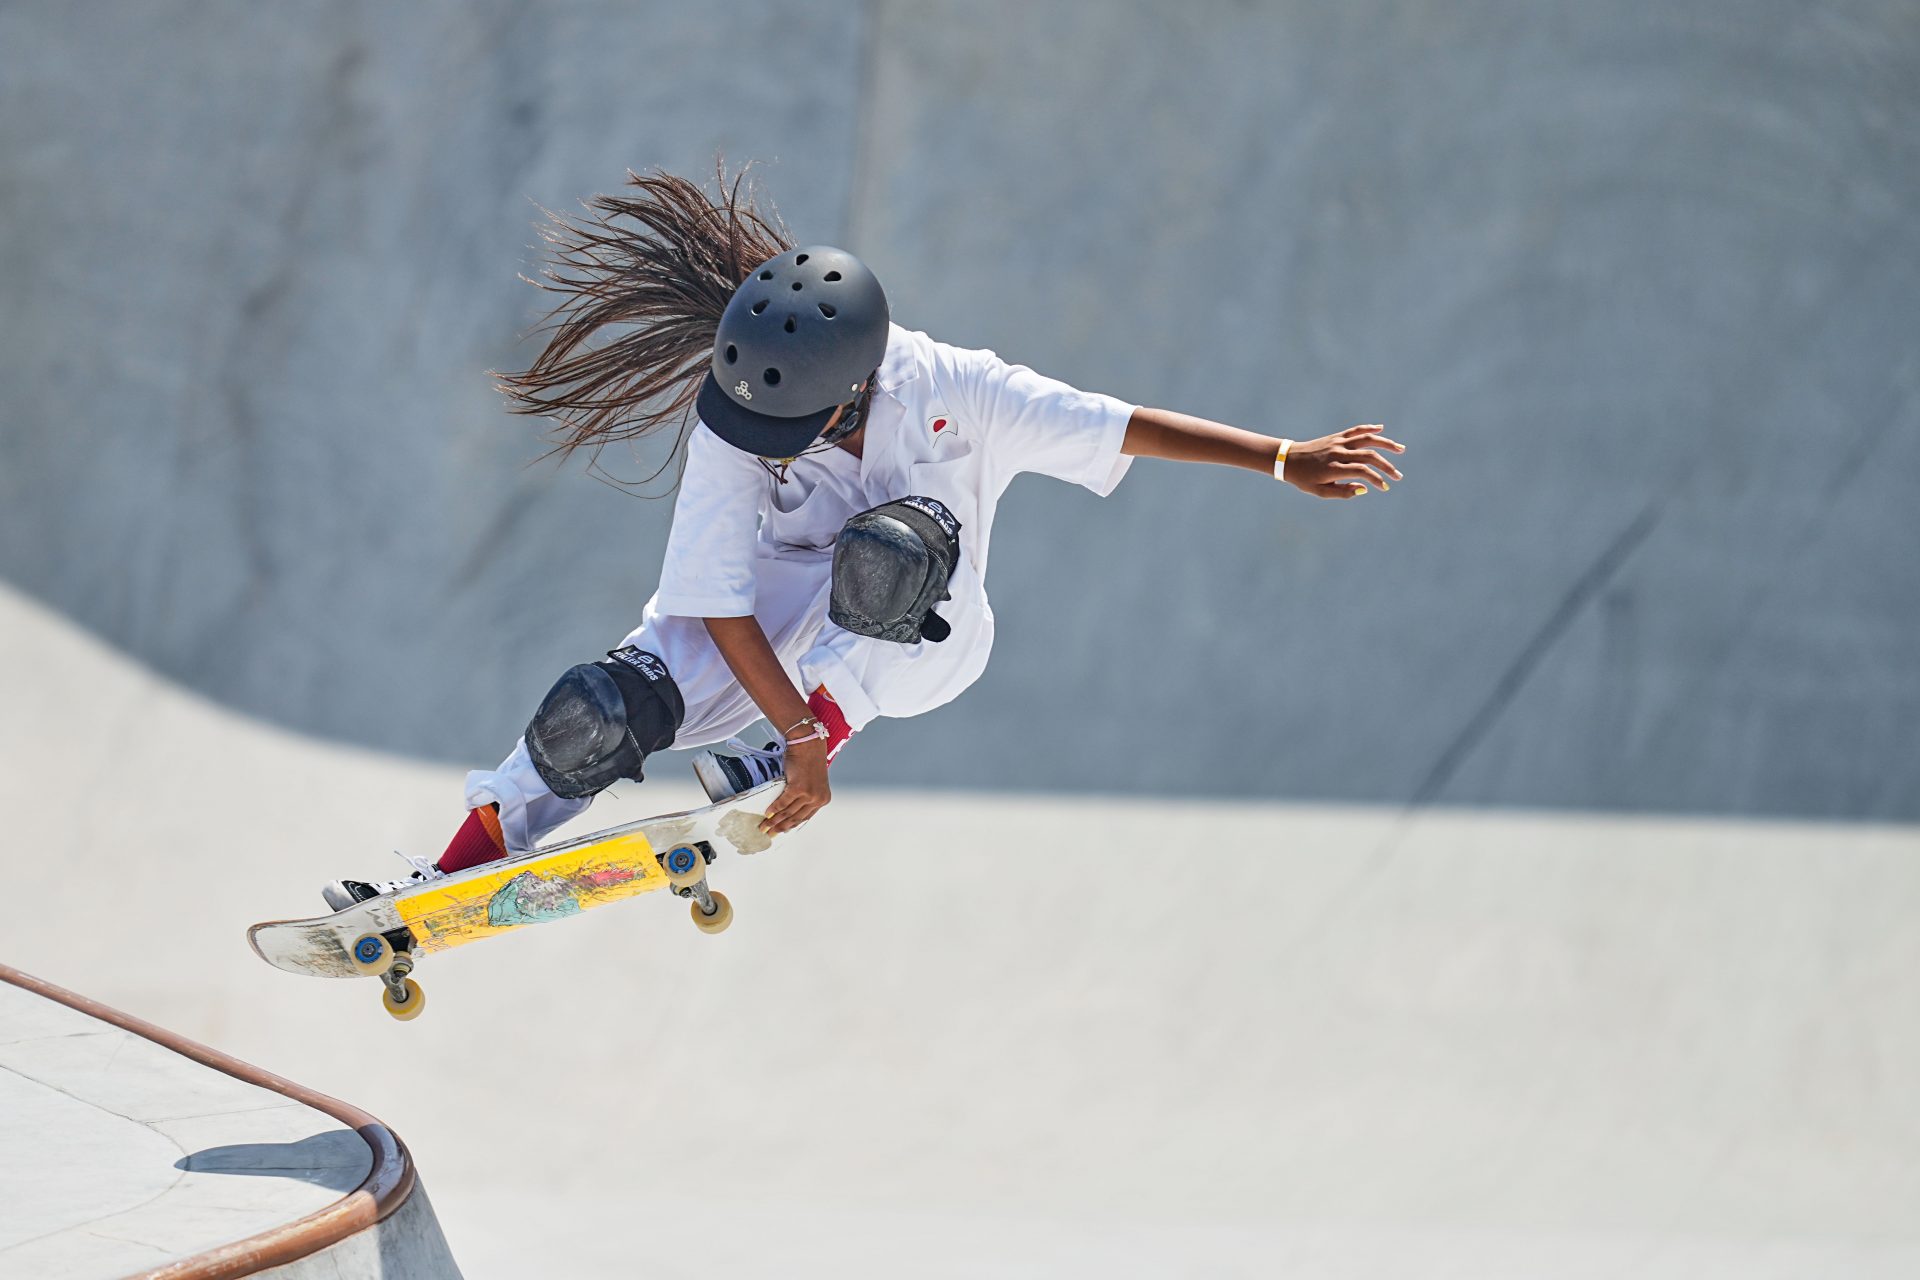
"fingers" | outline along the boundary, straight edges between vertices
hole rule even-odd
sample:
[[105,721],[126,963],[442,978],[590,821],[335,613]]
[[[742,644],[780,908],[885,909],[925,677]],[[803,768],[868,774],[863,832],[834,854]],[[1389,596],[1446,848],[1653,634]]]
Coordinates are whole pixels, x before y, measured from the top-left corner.
[[[1343,477],[1370,483],[1384,490],[1389,488],[1385,475],[1374,467],[1358,460],[1332,463],[1327,470]],[[1399,478],[1398,473],[1394,472],[1395,478]]]
[[768,810],[759,825],[761,832],[767,834],[776,834],[786,829],[784,823],[792,807],[789,803],[789,794],[783,794]]
[[1337,445],[1322,452],[1320,458],[1325,478],[1309,490],[1322,498],[1347,499],[1361,496],[1373,488],[1389,491],[1391,481],[1404,480],[1404,475],[1386,455],[1406,452],[1404,445],[1385,436],[1381,424],[1363,424],[1348,429],[1331,438]]
[[761,825],[761,830],[768,834],[780,834],[791,830],[805,820],[806,816],[810,816],[810,812],[797,803],[790,803],[784,797],[769,810]]
[[1351,442],[1365,440],[1366,445],[1377,448],[1383,448],[1396,453],[1405,453],[1405,445],[1387,438],[1383,435],[1384,427],[1380,424],[1367,424],[1351,428],[1341,434],[1342,439]]
[[824,807],[826,800],[788,790],[769,809],[759,828],[763,833],[775,835],[797,829]]
[[1392,462],[1374,448],[1354,450],[1351,460],[1371,466],[1394,480],[1400,480],[1404,478],[1402,474]]

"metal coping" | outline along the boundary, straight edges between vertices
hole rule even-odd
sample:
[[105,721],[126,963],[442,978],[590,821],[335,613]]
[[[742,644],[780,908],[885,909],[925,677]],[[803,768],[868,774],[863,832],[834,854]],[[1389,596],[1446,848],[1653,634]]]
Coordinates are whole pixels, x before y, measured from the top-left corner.
[[313,1255],[385,1220],[407,1202],[417,1178],[409,1152],[399,1137],[371,1114],[165,1029],[0,963],[0,979],[154,1042],[171,1051],[250,1084],[269,1089],[333,1117],[356,1132],[371,1150],[371,1167],[361,1183],[336,1202],[296,1220],[137,1275],[128,1280],[231,1280]]

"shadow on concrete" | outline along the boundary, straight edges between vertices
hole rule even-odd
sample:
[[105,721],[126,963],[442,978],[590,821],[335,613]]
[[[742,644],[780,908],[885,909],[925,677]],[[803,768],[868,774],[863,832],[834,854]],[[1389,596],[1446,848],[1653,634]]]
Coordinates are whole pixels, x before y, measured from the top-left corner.
[[298,1181],[344,1193],[360,1186],[370,1166],[370,1154],[365,1141],[352,1130],[340,1129],[316,1134],[292,1143],[239,1143],[210,1147],[176,1160],[174,1167],[184,1172],[270,1177]]

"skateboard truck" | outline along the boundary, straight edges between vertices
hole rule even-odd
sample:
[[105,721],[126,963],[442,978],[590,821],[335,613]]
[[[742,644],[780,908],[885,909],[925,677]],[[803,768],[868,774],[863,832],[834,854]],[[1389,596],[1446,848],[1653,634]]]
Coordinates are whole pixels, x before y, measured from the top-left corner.
[[701,842],[676,845],[656,855],[674,894],[693,900],[690,912],[694,925],[704,933],[715,934],[730,926],[733,916],[731,904],[724,894],[710,888],[706,880],[706,866],[717,856],[709,843]]
[[396,946],[390,934],[370,933],[357,938],[349,950],[349,961],[359,973],[379,977],[384,986],[383,1007],[396,1020],[406,1021],[417,1017],[424,1009],[424,994],[418,983],[409,976],[414,968],[414,959],[408,946]]

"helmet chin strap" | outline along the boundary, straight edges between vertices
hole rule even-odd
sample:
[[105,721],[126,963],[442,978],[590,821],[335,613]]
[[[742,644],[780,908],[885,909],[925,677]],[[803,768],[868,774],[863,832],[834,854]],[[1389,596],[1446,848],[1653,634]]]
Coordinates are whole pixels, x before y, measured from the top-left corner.
[[838,420],[818,437],[814,445],[802,452],[811,453],[822,447],[832,447],[853,435],[863,425],[870,401],[875,378],[870,374],[857,397],[845,407]]
[[788,469],[797,457],[817,454],[837,446],[860,430],[864,423],[870,402],[875,380],[871,374],[865,381],[858,396],[844,407],[838,420],[797,456],[780,459],[760,458],[763,467],[782,485],[786,482]]

